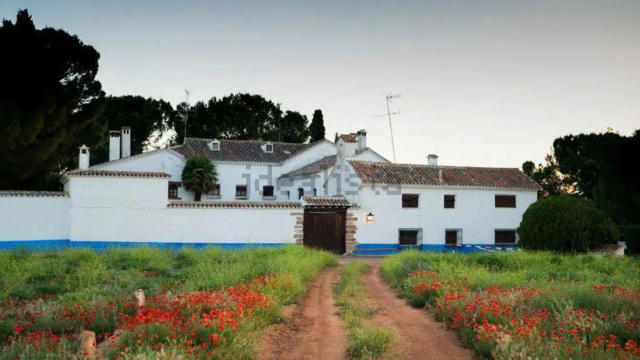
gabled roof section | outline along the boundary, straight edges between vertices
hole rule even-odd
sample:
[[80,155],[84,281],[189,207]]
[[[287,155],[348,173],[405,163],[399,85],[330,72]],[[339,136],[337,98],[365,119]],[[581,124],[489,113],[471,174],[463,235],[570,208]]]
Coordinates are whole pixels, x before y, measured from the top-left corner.
[[69,193],[65,191],[31,191],[11,190],[6,191],[0,191],[0,197],[64,197],[69,198]]
[[183,158],[183,156],[177,152],[172,149],[174,148],[163,148],[165,149],[160,149],[147,152],[132,156],[98,164],[89,167],[89,169],[102,169],[109,166],[126,162],[162,153],[169,153],[177,157]]
[[348,143],[356,143],[357,141],[357,134],[355,133],[350,133],[348,134],[343,134],[339,135],[339,138]]
[[307,207],[350,207],[351,205],[345,196],[339,195],[335,196],[303,196],[301,202],[302,206]]
[[[349,160],[350,164],[363,183],[371,183],[397,185],[420,185],[443,186],[480,187],[487,188],[506,188],[539,190],[541,186],[516,168],[495,168],[438,166],[368,162]],[[440,181],[440,172],[442,172],[442,181]]]
[[330,168],[336,163],[337,155],[331,155],[323,158],[319,160],[285,174],[281,175],[280,178],[292,178],[302,176],[315,174]]
[[76,169],[65,173],[64,176],[69,177],[79,176],[82,177],[114,177],[137,178],[169,178],[172,176],[163,172],[155,172],[133,171],[114,171],[108,170],[84,169]]
[[169,208],[230,208],[234,209],[239,208],[261,209],[265,208],[274,209],[297,209],[303,207],[297,202],[225,202],[214,201],[210,202],[194,201],[174,201],[176,202],[171,202],[166,206]]
[[365,153],[370,152],[386,162],[391,163],[390,161],[369,147],[366,148],[362,150],[357,150],[356,153],[356,158],[360,155]]
[[308,144],[276,142],[269,142],[273,147],[273,152],[265,152],[262,147],[268,141],[244,140],[220,140],[220,149],[217,151],[213,151],[207,146],[214,139],[187,138],[185,144],[172,148],[172,150],[187,158],[198,156],[204,156],[215,162],[237,162],[260,163],[273,164],[280,163],[300,152],[314,146],[323,140]]

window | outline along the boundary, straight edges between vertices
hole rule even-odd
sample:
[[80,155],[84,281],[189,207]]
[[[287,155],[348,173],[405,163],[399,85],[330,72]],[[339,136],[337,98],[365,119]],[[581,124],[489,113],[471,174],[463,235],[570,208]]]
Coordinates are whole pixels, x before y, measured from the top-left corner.
[[317,188],[314,188],[313,191],[313,196],[317,196]]
[[301,199],[304,195],[304,189],[302,188],[298,188],[298,199]]
[[273,151],[273,145],[271,144],[266,144],[265,149],[266,152],[268,153],[272,153]]
[[169,182],[168,189],[168,195],[169,199],[180,199],[179,196],[178,189],[181,185],[181,183],[179,182]]
[[268,185],[264,186],[263,187],[263,199],[272,200],[276,199],[275,198],[274,193],[274,186]]
[[290,200],[290,191],[286,191],[285,194],[287,200]]
[[421,244],[422,238],[422,229],[399,229],[399,246],[417,246]]
[[448,245],[454,246],[462,244],[462,229],[448,229],[446,230],[445,231],[445,244]]
[[236,199],[246,199],[247,197],[247,186],[243,185],[237,185],[236,188]]
[[418,208],[418,205],[419,195],[415,194],[402,194],[402,207],[405,208]]
[[207,198],[210,199],[220,199],[220,186],[219,184],[215,184],[211,190],[207,195]]
[[514,195],[495,195],[495,207],[498,208],[516,208],[516,196]]
[[517,243],[517,237],[516,230],[495,230],[495,243],[498,244],[513,244]]
[[444,195],[444,208],[455,208],[455,195]]
[[219,150],[219,143],[215,142],[214,141],[211,145],[212,150]]

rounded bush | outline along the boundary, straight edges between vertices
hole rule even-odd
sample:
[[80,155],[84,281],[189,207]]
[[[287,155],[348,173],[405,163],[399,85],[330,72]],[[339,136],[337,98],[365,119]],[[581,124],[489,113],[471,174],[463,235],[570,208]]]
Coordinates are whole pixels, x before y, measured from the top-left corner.
[[619,237],[618,229],[610,218],[602,211],[598,209],[593,201],[586,199],[573,197],[566,195],[560,195],[540,200],[530,206],[525,212],[518,231],[519,237],[519,245],[522,249],[533,250],[543,250],[561,252],[584,252],[608,243],[615,243]]

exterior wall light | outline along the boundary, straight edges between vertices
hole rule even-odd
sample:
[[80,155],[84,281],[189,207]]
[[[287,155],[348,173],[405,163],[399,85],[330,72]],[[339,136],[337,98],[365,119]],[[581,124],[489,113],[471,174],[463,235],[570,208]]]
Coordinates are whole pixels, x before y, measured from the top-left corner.
[[375,217],[374,216],[371,212],[367,215],[366,216],[366,222],[368,222],[366,223],[373,222]]

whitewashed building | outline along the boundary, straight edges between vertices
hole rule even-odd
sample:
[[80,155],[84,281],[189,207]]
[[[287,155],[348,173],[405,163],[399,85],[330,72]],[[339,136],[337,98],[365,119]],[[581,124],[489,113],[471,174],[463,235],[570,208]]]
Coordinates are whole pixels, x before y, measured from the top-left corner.
[[[323,140],[307,144],[295,144],[279,142],[188,138],[182,145],[130,157],[130,128],[110,132],[110,161],[93,166],[89,164],[90,149],[84,146],[79,149],[79,168],[65,173],[61,178],[65,192],[0,192],[0,248],[19,246],[87,246],[98,248],[114,245],[153,244],[170,247],[215,245],[237,247],[250,245],[273,246],[289,243],[296,243],[329,249],[338,253],[379,254],[392,253],[406,247],[416,247],[427,250],[473,251],[480,249],[511,248],[517,245],[516,230],[527,207],[536,200],[540,186],[517,169],[439,166],[435,154],[423,165],[393,164],[367,146],[367,131],[340,135],[335,142]],[[216,165],[219,185],[199,202],[193,201],[195,195],[183,187],[181,175],[186,160],[195,156],[206,156]]]

